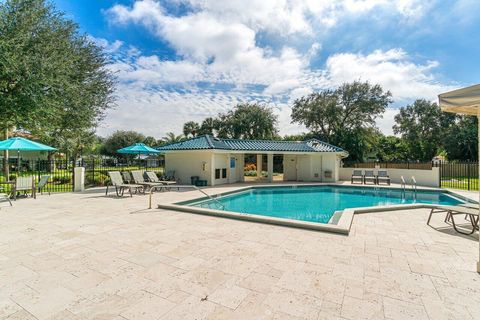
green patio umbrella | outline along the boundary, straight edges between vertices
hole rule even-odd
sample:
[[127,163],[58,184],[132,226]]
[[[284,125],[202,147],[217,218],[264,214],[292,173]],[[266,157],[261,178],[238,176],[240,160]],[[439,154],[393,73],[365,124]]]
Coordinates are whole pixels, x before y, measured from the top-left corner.
[[157,154],[161,152],[148,146],[143,143],[136,143],[134,144],[117,150],[117,153],[124,154],[138,154],[139,161],[140,159],[140,155],[145,154],[143,155],[150,154]]
[[17,151],[18,155],[17,171],[19,172],[20,168],[20,151],[55,151],[58,149],[36,142],[32,141],[28,139],[20,137],[14,137],[6,140],[0,141],[0,151],[6,151],[4,150],[13,151]]
[[142,143],[136,143],[132,145],[124,148],[122,148],[117,150],[117,153],[124,154],[139,154],[137,155],[146,154],[156,154],[161,152],[148,146]]

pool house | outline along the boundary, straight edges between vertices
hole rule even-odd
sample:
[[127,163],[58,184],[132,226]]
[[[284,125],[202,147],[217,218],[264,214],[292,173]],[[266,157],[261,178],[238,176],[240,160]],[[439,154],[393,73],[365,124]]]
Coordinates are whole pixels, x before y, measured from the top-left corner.
[[348,157],[348,153],[339,147],[314,139],[303,141],[251,140],[239,139],[223,139],[214,137],[210,135],[204,135],[156,148],[165,155],[165,171],[175,172],[175,177],[184,183],[190,183],[192,177],[197,177],[207,185],[211,186],[241,182],[245,181],[244,168],[246,164],[255,164],[257,173],[256,180],[273,183],[274,171],[274,164],[283,174],[282,181],[329,182],[335,182],[339,180],[339,170],[342,158]]

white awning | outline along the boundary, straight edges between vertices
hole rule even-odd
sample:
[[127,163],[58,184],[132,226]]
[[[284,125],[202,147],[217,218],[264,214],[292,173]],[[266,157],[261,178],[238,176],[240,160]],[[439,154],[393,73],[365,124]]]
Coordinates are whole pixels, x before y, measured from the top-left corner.
[[442,110],[443,111],[471,115],[479,115],[480,103],[480,84],[448,92],[439,95],[439,104]]

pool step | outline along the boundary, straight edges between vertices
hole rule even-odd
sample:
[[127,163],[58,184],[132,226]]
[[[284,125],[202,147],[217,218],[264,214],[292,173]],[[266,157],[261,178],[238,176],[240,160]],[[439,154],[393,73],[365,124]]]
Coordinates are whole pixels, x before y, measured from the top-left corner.
[[340,211],[335,211],[330,219],[328,223],[331,224],[338,224],[338,222],[341,216],[342,216],[343,210],[338,210]]

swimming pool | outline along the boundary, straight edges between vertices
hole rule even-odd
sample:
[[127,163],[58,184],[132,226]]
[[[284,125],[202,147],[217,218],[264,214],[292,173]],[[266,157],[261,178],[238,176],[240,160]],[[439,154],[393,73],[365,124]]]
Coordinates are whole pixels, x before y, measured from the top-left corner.
[[320,223],[328,223],[336,211],[342,211],[349,208],[371,207],[404,204],[430,204],[453,205],[465,202],[448,194],[437,191],[418,190],[416,193],[399,189],[363,187],[332,186],[284,186],[280,187],[253,187],[249,189],[224,195],[214,200],[206,199],[190,201],[182,204],[206,209],[223,210],[243,214],[250,214],[278,218]]

